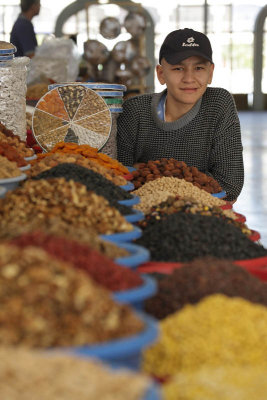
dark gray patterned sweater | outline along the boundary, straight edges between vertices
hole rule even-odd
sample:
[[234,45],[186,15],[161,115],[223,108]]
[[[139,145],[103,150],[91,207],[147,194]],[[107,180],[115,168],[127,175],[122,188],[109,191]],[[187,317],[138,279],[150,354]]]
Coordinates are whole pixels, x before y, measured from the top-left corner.
[[117,134],[118,160],[129,167],[138,162],[145,162],[162,158],[174,158],[213,176],[227,193],[227,200],[235,200],[242,190],[244,179],[244,173],[240,124],[235,104],[232,96],[226,89],[209,87],[201,98],[189,112],[175,122],[167,122],[160,120],[157,114],[157,106],[162,93],[146,94],[133,97],[125,101],[123,105],[123,112],[117,120],[118,127]]

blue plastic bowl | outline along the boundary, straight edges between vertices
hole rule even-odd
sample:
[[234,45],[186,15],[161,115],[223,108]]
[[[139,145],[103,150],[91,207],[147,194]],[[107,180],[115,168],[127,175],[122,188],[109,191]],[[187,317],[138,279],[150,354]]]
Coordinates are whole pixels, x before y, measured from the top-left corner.
[[54,87],[58,87],[70,84],[75,85],[81,85],[83,86],[94,90],[99,89],[109,89],[126,91],[127,89],[128,88],[124,85],[120,84],[97,83],[91,82],[73,82],[75,83],[69,82],[71,83],[65,82],[67,83],[62,83],[52,84],[48,86],[49,91],[50,90],[56,88]]
[[134,190],[135,187],[133,183],[132,182],[128,182],[128,183],[124,185],[120,185],[120,188],[124,189],[125,191],[129,191]]
[[160,386],[155,384],[152,384],[148,389],[145,395],[142,400],[161,400],[162,398],[162,393]]
[[111,241],[115,243],[125,242],[129,242],[133,240],[138,239],[142,234],[142,230],[136,226],[133,227],[135,228],[131,231],[127,232],[123,232],[111,234],[101,235],[100,236],[102,239]]
[[153,296],[157,291],[157,283],[156,279],[146,275],[142,275],[143,285],[139,286],[139,287],[123,291],[112,293],[115,300],[121,303],[129,304],[139,310],[143,310],[144,306],[144,301],[149,298]]
[[1,186],[0,187],[0,198],[4,198],[7,191],[7,189],[5,187]]
[[149,250],[142,246],[136,244],[130,243],[118,243],[117,245],[118,247],[126,249],[130,254],[129,256],[121,257],[115,259],[114,262],[119,265],[131,268],[137,268],[139,265],[149,261],[150,259],[150,254]]
[[136,171],[136,168],[129,166],[126,167],[129,171],[130,172]]
[[117,202],[120,204],[128,206],[132,206],[140,203],[140,197],[138,196],[133,195],[133,198],[130,199],[120,200]]
[[126,215],[124,216],[127,221],[133,223],[139,222],[140,221],[144,219],[145,218],[144,213],[138,210],[136,210],[134,209],[132,214]]
[[221,191],[223,192],[213,193],[212,196],[219,198],[224,198],[226,196],[226,192],[225,191]]
[[128,368],[134,370],[140,370],[142,358],[142,353],[145,348],[153,343],[158,338],[158,322],[153,318],[144,313],[138,312],[138,316],[142,319],[145,325],[145,329],[140,333],[126,338],[114,340],[100,344],[94,345],[75,347],[67,347],[61,348],[57,347],[50,350],[51,351],[62,352],[73,355],[79,356],[83,358],[92,357],[107,363],[111,368]]
[[12,190],[18,187],[19,183],[27,178],[27,176],[26,174],[22,174],[17,177],[10,178],[4,179],[0,179],[0,186],[5,187],[7,191],[8,190]]

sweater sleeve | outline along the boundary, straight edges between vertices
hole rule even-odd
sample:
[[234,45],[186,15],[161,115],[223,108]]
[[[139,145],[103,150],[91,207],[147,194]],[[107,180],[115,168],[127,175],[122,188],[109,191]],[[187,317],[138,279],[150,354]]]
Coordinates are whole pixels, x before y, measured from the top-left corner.
[[242,145],[240,123],[233,98],[229,92],[227,92],[228,99],[224,102],[223,113],[217,124],[209,161],[209,171],[212,175],[220,184],[227,194],[226,200],[233,201],[238,197],[242,189],[244,181],[243,149]]
[[135,158],[135,154],[136,144],[138,133],[139,119],[137,109],[135,105],[135,98],[130,98],[123,103],[123,112],[119,116],[117,120],[117,148],[118,160],[122,163],[127,166],[132,166],[136,162]]

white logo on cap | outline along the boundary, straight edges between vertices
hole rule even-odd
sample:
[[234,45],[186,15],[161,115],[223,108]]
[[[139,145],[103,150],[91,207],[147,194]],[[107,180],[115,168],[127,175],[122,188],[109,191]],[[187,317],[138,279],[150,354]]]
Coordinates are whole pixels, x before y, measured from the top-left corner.
[[191,47],[199,47],[199,44],[193,42],[196,40],[192,37],[190,37],[187,39],[187,43],[183,42],[182,45],[182,46]]

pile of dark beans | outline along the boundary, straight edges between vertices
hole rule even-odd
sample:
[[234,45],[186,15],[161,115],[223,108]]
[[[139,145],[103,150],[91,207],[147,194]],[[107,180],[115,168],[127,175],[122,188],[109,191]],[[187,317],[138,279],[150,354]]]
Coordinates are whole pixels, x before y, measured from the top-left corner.
[[100,174],[94,171],[76,164],[72,163],[62,163],[48,170],[44,171],[32,178],[33,180],[56,178],[62,177],[69,181],[70,180],[81,183],[86,186],[88,190],[94,191],[95,193],[104,197],[110,204],[112,206],[119,210],[121,214],[126,215],[133,213],[132,209],[127,206],[119,204],[118,201],[123,200],[132,199],[133,195],[123,189],[104,177]]
[[180,268],[174,270],[170,275],[156,274],[153,276],[160,278],[158,282],[158,291],[156,295],[145,301],[145,311],[158,319],[163,319],[182,308],[186,303],[195,304],[200,301],[203,297],[218,293],[231,297],[241,297],[252,302],[262,304],[267,306],[267,285],[251,274],[243,268],[235,265],[230,260],[221,260],[211,257],[196,259],[190,263],[184,265]]
[[161,220],[151,219],[143,229],[142,237],[136,240],[136,243],[147,248],[150,252],[151,257],[151,261],[180,262],[192,261],[193,259],[205,256],[213,256],[222,259],[228,259],[235,260],[248,259],[265,256],[267,255],[267,250],[261,245],[253,242],[238,228],[222,219],[212,216],[209,217],[197,214],[188,214],[180,212],[165,216]]

